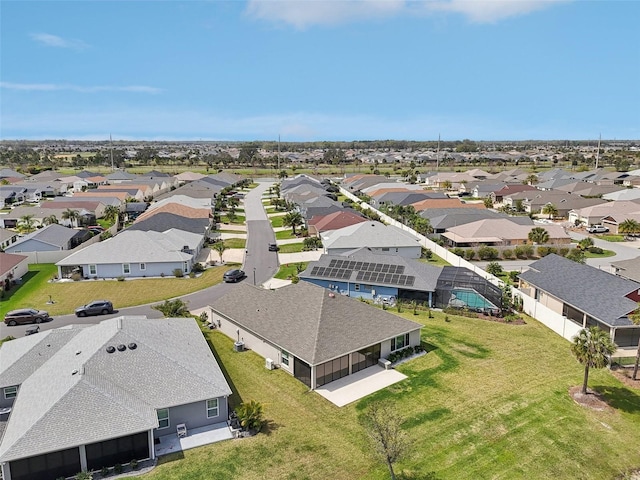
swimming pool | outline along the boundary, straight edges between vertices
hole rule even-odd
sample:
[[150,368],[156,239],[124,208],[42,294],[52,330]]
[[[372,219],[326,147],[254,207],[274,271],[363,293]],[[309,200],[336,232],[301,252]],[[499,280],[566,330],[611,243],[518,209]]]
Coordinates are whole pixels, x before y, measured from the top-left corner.
[[472,289],[461,288],[451,289],[451,298],[449,301],[449,305],[454,307],[461,308],[467,307],[472,309],[495,310],[499,309],[497,306]]

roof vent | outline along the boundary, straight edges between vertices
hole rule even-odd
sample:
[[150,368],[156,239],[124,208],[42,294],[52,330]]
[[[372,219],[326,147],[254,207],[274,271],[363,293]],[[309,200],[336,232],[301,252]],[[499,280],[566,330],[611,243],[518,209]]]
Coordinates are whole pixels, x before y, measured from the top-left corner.
[[79,355],[81,352],[81,350],[77,350],[75,353],[75,355]]
[[115,351],[115,347],[114,347],[110,345],[109,347],[108,345],[106,349],[107,353],[114,353]]
[[124,344],[120,344],[117,346],[117,350],[122,352],[126,350],[126,346]]
[[128,348],[131,350],[133,350],[137,348],[137,344],[133,342],[128,344]]
[[71,374],[74,375],[75,375],[79,372],[77,371],[79,370],[76,369],[72,370]]

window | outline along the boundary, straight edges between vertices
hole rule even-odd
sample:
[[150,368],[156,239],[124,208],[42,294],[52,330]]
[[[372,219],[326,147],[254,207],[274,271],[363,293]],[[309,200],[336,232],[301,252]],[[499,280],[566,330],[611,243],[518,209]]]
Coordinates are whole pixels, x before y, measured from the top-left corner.
[[216,398],[213,399],[208,399],[206,402],[207,418],[213,418],[219,416],[218,399]]
[[17,391],[18,387],[16,386],[13,386],[9,387],[5,387],[4,390],[4,398],[6,399],[15,398],[17,395]]
[[286,365],[288,368],[289,364],[289,352],[282,350],[281,354],[282,360],[282,364]]
[[356,291],[360,291],[360,284],[354,284],[354,290]]
[[158,409],[157,412],[157,416],[159,424],[158,430],[159,429],[161,429],[168,428],[170,423],[169,420],[169,409],[164,408],[166,409]]
[[409,345],[409,333],[405,334],[391,339],[391,351],[393,351],[401,349]]
[[140,263],[140,270],[142,271],[146,270],[146,264],[144,263]]
[[97,267],[94,263],[93,265],[89,265],[89,271],[90,275],[97,275]]
[[382,247],[381,250],[384,251],[388,251],[391,250],[387,247]]
[[127,264],[123,264],[123,274],[130,274],[130,264],[126,263]]

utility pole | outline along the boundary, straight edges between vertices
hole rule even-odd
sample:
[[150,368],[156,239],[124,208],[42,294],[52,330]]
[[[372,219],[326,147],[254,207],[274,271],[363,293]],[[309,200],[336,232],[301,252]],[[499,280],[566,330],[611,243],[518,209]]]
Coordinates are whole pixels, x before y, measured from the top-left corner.
[[599,137],[597,149],[596,161],[595,166],[596,171],[598,168],[600,152],[601,139],[601,135],[600,133]]
[[440,143],[440,134],[439,134],[437,147],[436,162],[436,171],[440,170],[439,169],[439,161]]
[[279,176],[280,170],[280,135],[278,135],[278,145],[277,164],[277,172]]
[[110,133],[110,154],[112,173],[114,170],[114,166],[113,153],[112,136]]

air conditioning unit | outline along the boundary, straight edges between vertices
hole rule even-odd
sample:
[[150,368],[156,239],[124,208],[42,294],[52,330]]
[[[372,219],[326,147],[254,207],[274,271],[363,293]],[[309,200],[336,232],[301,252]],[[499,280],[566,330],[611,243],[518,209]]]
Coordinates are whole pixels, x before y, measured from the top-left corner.
[[272,359],[268,358],[266,358],[265,361],[265,368],[269,370],[273,370],[274,368],[274,363]]

